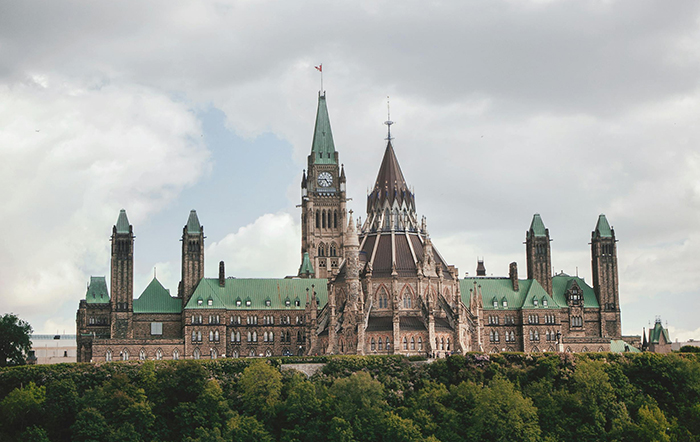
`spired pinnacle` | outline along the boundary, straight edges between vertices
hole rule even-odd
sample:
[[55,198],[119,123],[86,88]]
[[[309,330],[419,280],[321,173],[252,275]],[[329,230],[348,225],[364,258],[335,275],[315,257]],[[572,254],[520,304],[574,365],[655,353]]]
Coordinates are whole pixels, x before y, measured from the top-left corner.
[[390,142],[393,138],[391,135],[391,130],[390,132],[391,127],[394,123],[395,122],[391,121],[390,114],[390,107],[389,96],[387,96],[387,114],[388,116],[387,121],[384,122],[385,125],[387,125],[388,131],[388,133],[386,140]]

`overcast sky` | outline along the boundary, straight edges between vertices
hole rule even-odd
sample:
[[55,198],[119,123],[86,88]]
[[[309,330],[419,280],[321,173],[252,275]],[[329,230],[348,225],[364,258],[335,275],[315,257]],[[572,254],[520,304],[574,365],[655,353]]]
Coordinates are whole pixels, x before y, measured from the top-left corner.
[[418,213],[425,216],[436,247],[462,274],[475,272],[477,257],[484,257],[488,274],[507,275],[509,261],[517,261],[525,278],[524,238],[533,214],[540,213],[552,236],[552,269],[591,278],[589,240],[599,214],[605,212],[617,235],[623,334],[639,334],[658,314],[669,325],[672,339],[700,338],[700,82],[700,4],[696,1],[365,1],[21,1],[0,0],[0,225],[0,313],[14,312],[30,322],[38,333],[75,332],[75,313],[91,275],[109,275],[109,237],[120,208],[126,209],[135,233],[135,295],[139,295],[157,270],[158,279],[175,295],[179,279],[180,237],[190,209],[196,209],[206,232],[206,274],[216,277],[219,259],[226,261],[228,276],[279,277],[297,273],[300,247],[300,179],[311,145],[320,78],[313,66],[321,63],[335,143],[346,169],[351,208],[364,219],[367,187],[372,187],[385,146],[386,97],[390,95],[395,149],[407,181],[415,188]]

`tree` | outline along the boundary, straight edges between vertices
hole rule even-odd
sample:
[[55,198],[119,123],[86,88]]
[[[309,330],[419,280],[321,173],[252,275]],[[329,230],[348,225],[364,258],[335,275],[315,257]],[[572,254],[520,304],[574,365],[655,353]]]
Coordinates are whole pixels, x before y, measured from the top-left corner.
[[31,347],[30,336],[33,330],[29,323],[20,319],[11,312],[0,317],[0,367],[18,365],[22,365],[26,363],[26,357]]
[[242,401],[246,411],[251,415],[255,415],[262,420],[265,420],[273,415],[280,398],[282,384],[280,371],[272,367],[264,361],[256,361],[246,368],[242,374],[239,383]]

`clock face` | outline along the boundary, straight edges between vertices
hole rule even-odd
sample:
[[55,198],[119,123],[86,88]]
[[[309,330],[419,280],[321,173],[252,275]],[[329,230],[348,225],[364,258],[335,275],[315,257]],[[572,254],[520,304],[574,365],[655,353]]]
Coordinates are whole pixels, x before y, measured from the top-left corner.
[[324,187],[329,187],[333,184],[333,179],[332,175],[328,172],[323,172],[319,174],[318,178],[318,182],[319,186]]

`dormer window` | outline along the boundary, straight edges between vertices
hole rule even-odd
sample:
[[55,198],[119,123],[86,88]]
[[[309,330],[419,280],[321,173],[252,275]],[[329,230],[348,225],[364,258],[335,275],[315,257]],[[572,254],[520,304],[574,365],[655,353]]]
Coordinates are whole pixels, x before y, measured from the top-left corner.
[[238,299],[236,301],[236,306],[239,307],[241,306],[241,301],[242,300]]
[[246,301],[246,306],[249,306],[247,307],[251,306],[251,301],[252,300],[248,299]]
[[265,302],[265,306],[268,307],[272,306],[271,305],[271,302],[268,298]]
[[543,298],[542,303],[543,306],[546,307],[548,306],[548,302],[546,298]]
[[296,307],[300,307],[300,301],[299,299],[295,299],[295,305]]
[[286,300],[285,301],[285,306],[289,307],[291,304],[290,300],[288,299]]
[[201,306],[203,303],[203,301],[200,297],[197,301],[197,305]]
[[213,305],[213,301],[210,297],[207,302],[208,307],[209,306],[212,306]]
[[493,308],[496,309],[498,308],[498,302],[494,297],[493,302]]
[[538,305],[538,301],[537,299],[533,299],[533,304],[536,308]]
[[503,307],[506,308],[508,307],[508,303],[507,300],[504,299],[502,302]]

